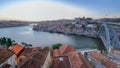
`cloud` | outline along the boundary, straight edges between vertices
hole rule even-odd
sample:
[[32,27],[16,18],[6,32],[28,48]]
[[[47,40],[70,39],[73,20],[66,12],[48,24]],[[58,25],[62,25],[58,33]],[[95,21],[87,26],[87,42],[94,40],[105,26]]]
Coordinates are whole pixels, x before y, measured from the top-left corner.
[[31,1],[29,2],[19,2],[11,4],[5,7],[0,9],[1,10],[0,12],[0,16],[3,20],[3,18],[7,19],[11,19],[24,20],[38,21],[41,20],[48,20],[63,19],[69,19],[82,16],[91,16],[93,14],[92,11],[86,9],[82,7],[78,7],[80,8],[66,4],[56,2],[42,1]]

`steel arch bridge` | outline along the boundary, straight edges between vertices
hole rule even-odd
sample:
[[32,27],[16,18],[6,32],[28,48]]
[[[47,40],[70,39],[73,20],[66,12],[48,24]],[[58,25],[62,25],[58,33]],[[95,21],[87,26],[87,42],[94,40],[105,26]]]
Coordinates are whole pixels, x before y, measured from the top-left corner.
[[100,37],[104,44],[108,52],[109,52],[111,48],[113,48],[120,49],[120,41],[117,34],[115,30],[112,26],[108,25],[105,23],[101,24],[101,26],[99,27],[98,36]]

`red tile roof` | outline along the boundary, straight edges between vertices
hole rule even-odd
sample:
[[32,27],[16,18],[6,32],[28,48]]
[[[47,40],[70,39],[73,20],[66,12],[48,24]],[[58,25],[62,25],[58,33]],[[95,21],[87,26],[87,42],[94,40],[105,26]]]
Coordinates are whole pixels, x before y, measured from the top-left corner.
[[4,62],[8,59],[14,54],[11,50],[7,49],[0,49],[0,64]]
[[35,50],[32,50],[35,48],[25,48],[23,52],[20,54],[26,56],[30,55],[31,52]]
[[83,63],[81,68],[93,68],[93,67],[89,62],[82,54],[80,51],[78,54],[82,62]]
[[95,58],[95,59],[99,61],[107,68],[117,68],[117,65],[111,61],[103,55],[99,53],[95,52],[93,52],[89,54],[91,55],[91,56]]
[[53,52],[54,56],[56,57],[60,56],[60,50],[59,49],[55,49]]
[[53,59],[52,67],[50,68],[70,68],[70,64],[69,61],[68,56],[59,56],[61,57],[57,57]]
[[59,50],[60,50],[61,55],[68,54],[70,52],[75,52],[76,51],[72,46],[68,45],[62,45],[64,46],[60,46]]
[[49,49],[40,49],[38,50],[37,50],[34,52],[22,62],[18,65],[18,68],[42,68],[43,65],[45,61],[49,51]]
[[11,50],[18,56],[21,52],[21,50],[22,52],[25,47],[21,45],[17,44],[13,46],[9,49]]
[[29,47],[25,48],[22,52],[18,57],[18,64],[22,62],[23,61],[25,61],[23,60],[30,56],[33,52],[40,50],[42,49],[40,47],[28,48]]
[[18,57],[17,63],[19,64],[21,62],[25,60],[23,59],[26,59],[29,55],[30,57],[30,54],[35,50],[32,48],[25,48],[22,52]]
[[81,68],[83,63],[82,62],[79,57],[78,53],[74,52],[70,52],[69,54],[68,52],[68,57],[70,62],[71,68]]
[[[86,59],[82,54],[81,52],[79,53],[76,52],[76,51],[72,46],[68,45],[62,45],[64,46],[60,46],[60,48],[53,51],[54,55],[53,66],[53,68],[69,68],[69,66],[65,67],[65,64],[71,63],[70,64],[70,68],[94,68],[92,66]],[[68,56],[69,61],[68,59],[67,61],[69,63],[65,63],[66,62],[66,59],[65,61],[63,56]],[[61,56],[63,60],[60,61],[60,60]]]

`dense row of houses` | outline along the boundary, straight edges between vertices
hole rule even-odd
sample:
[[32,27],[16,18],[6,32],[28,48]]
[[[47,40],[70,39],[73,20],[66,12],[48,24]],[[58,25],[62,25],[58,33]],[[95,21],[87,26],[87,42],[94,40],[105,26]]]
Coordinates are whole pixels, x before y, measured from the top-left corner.
[[8,49],[2,48],[0,50],[0,68],[120,68],[117,66],[118,65],[114,63],[106,57],[99,52],[100,51],[95,50],[82,51],[75,51],[77,50],[72,47],[73,46],[67,45],[63,45],[58,48],[60,49],[57,49],[53,50],[49,48],[33,47],[25,47],[19,44],[17,44],[13,46]]

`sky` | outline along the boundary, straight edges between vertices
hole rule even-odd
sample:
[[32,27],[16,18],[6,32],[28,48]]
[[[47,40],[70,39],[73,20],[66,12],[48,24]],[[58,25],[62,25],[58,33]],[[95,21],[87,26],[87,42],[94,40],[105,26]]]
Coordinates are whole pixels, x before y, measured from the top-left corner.
[[120,7],[119,9],[120,4],[120,0],[0,0],[0,19],[2,20],[6,19],[15,20],[22,20],[35,21],[48,20],[65,19],[73,19],[77,17],[84,17],[82,16],[95,18],[116,17],[120,17]]

